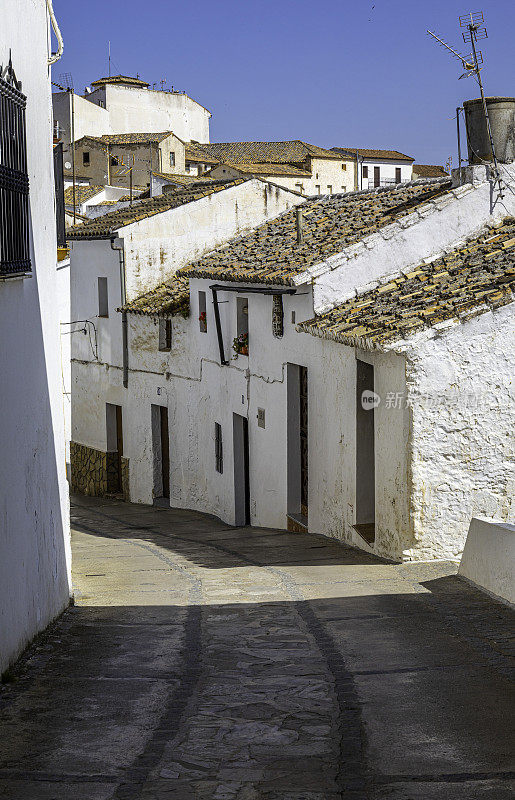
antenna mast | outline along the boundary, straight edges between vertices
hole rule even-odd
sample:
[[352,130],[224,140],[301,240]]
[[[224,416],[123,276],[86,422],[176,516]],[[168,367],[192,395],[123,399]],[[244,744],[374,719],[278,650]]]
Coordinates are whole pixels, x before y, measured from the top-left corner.
[[467,29],[461,33],[464,41],[471,44],[472,51],[468,56],[463,56],[432,31],[426,30],[429,35],[461,61],[465,72],[460,78],[474,76],[479,86],[489,141],[494,165],[493,170],[495,180],[501,185],[501,181],[487,106],[481,76],[481,65],[483,61],[482,52],[476,48],[476,41],[489,37],[484,24],[484,17],[482,12],[471,12],[458,18],[460,27]]
[[108,76],[111,77],[111,44],[109,39],[108,44]]

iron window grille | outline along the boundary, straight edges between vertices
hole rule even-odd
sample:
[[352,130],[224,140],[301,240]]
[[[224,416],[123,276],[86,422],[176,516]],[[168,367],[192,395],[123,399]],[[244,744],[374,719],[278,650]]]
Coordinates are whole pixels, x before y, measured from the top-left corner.
[[29,233],[29,183],[27,167],[26,130],[25,114],[26,97],[21,90],[21,82],[17,81],[10,57],[7,67],[0,67],[0,277],[10,277],[31,272]]

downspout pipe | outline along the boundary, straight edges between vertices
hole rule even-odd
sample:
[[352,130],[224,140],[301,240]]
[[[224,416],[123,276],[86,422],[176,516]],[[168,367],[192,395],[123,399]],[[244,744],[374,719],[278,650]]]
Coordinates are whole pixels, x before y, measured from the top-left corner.
[[[124,243],[122,238],[118,237],[111,237],[111,249],[119,253],[120,278],[121,300],[121,307],[125,306],[127,300],[126,295],[126,278],[124,248]],[[129,370],[128,361],[128,332],[127,311],[121,311],[122,321],[122,355],[123,377],[123,384],[124,388],[128,388],[128,374]]]

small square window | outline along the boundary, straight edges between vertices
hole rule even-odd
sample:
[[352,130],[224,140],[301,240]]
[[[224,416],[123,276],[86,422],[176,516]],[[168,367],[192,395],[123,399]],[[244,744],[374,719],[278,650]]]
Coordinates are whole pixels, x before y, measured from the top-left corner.
[[172,346],[172,319],[159,319],[159,351],[170,351]]
[[110,161],[110,165],[115,167],[118,166],[119,166],[119,161],[118,157],[114,156],[111,156]]
[[89,166],[90,164],[90,155],[89,151],[83,151],[83,165],[85,166]]
[[200,290],[198,294],[199,318],[199,328],[200,332],[207,333],[207,313],[206,296],[206,292]]

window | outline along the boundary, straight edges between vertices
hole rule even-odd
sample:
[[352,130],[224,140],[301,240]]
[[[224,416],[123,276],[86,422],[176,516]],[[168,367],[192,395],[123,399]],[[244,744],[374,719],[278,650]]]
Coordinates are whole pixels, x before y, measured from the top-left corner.
[[89,166],[90,164],[90,155],[89,151],[83,151],[82,158],[83,156],[83,166]]
[[295,184],[296,191],[297,190],[299,193],[303,193],[303,184],[297,183],[299,184]]
[[17,80],[10,60],[8,66],[3,70],[0,64],[0,248],[0,276],[9,276],[31,272],[29,236],[29,183],[27,169],[27,162],[25,116],[26,98],[21,91],[21,85]]
[[362,177],[364,178],[368,178],[368,166],[363,165],[362,168]]
[[185,166],[185,171],[186,173],[190,173],[191,169],[191,165],[188,163],[186,163]]
[[344,162],[341,166],[343,171],[346,171],[347,166]]
[[380,185],[380,167],[378,166],[374,166],[374,187],[379,187]]
[[248,299],[243,297],[236,297],[237,327],[237,334],[233,341],[232,348],[238,358],[239,355],[248,356],[249,352],[248,345],[249,345],[248,308]]
[[215,423],[215,468],[218,473],[223,474],[223,453],[222,430],[220,423]]
[[98,277],[98,316],[107,318],[109,316],[108,303],[108,283],[106,277]]
[[321,187],[320,185],[316,185],[315,188],[318,195],[322,194],[321,193]]
[[159,351],[170,351],[172,346],[172,319],[159,319]]
[[397,184],[401,183],[401,168],[395,168],[395,181]]
[[284,328],[283,324],[284,316],[282,294],[273,294],[272,319],[272,329],[273,335],[277,338],[283,337]]
[[346,186],[341,186],[341,190],[342,192],[346,192]]
[[103,100],[99,100],[98,102],[98,106],[102,108],[105,108],[105,102]]
[[114,156],[111,156],[110,161],[110,166],[115,166],[113,167],[119,166],[119,161],[118,157]]
[[327,185],[327,193],[332,195],[333,189],[332,185]]
[[206,292],[200,290],[198,294],[199,316],[199,326],[200,332],[207,333],[207,315],[206,296]]
[[175,154],[174,152],[170,152],[169,156],[170,162],[170,167],[174,167],[175,165]]

